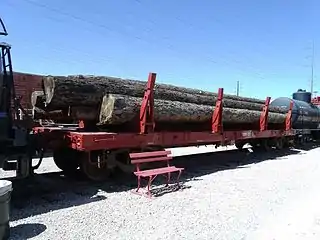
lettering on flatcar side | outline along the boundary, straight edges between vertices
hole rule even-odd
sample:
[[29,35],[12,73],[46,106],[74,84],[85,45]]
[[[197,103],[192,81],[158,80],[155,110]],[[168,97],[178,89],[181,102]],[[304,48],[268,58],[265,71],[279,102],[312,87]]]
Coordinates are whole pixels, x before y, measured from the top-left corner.
[[253,137],[254,136],[253,131],[249,130],[250,131],[242,131],[242,137]]

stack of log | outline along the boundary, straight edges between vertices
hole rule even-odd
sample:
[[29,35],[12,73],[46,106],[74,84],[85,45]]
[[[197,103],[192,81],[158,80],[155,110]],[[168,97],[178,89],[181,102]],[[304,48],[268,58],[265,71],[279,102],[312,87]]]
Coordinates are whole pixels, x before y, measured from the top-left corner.
[[[109,77],[87,76],[78,75],[80,76],[49,76],[43,77],[43,91],[37,91],[33,92],[31,99],[34,110],[34,118],[48,118],[59,121],[67,116],[68,118],[92,121],[101,126],[121,125],[131,123],[138,121],[140,108],[146,85],[145,81],[132,80]],[[210,92],[164,84],[155,84],[154,97],[155,119],[156,123],[166,122],[167,123],[186,124],[190,123],[195,124],[201,124],[210,122],[218,94]],[[235,96],[233,95],[224,95],[223,106],[223,123],[241,124],[258,123],[265,101],[259,99]],[[270,107],[269,114],[269,123],[274,124],[280,124],[284,123],[286,114],[281,108]]]

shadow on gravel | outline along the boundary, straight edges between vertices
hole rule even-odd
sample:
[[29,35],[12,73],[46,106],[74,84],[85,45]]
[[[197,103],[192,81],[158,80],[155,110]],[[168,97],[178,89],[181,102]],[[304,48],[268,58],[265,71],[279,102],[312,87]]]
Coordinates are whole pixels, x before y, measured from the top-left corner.
[[296,149],[307,151],[320,147],[320,143],[318,142],[312,142],[314,143],[309,143],[297,146]]
[[244,149],[242,150],[232,150],[220,152],[211,153],[207,153],[199,155],[193,155],[177,157],[175,159],[175,165],[178,166],[185,167],[186,170],[182,176],[182,180],[185,183],[190,181],[201,180],[199,177],[221,171],[237,169],[245,168],[249,168],[251,164],[256,164],[264,161],[277,160],[282,157],[285,157],[290,155],[303,154],[301,151],[293,149],[277,150],[273,150],[268,152],[260,151],[252,152],[251,149]]
[[[232,150],[198,154],[175,157],[172,162],[172,164],[178,167],[184,167],[185,169],[180,178],[182,188],[191,188],[186,184],[190,181],[201,181],[201,176],[214,173],[220,171],[230,170],[239,168],[249,168],[248,164],[256,164],[268,160],[275,160],[286,156],[298,154],[305,154],[298,150],[293,149],[277,150],[272,150],[268,152],[261,151],[255,152],[250,152],[248,148],[241,150]],[[98,184],[93,184],[98,188],[106,192],[112,192],[116,191],[119,192],[131,190],[137,187],[137,179],[134,175],[118,174],[108,183]],[[156,187],[165,184],[165,178],[159,175],[152,184]],[[147,185],[146,178],[142,183],[143,187]],[[159,194],[161,196],[169,192],[164,190],[164,194]],[[174,180],[176,175],[172,174],[172,179]],[[113,188],[117,185],[116,189]]]
[[153,196],[155,197],[159,197],[173,192],[182,191],[186,189],[191,188],[191,186],[188,186],[183,183],[181,183],[180,186],[177,186],[176,184],[168,186],[169,187],[154,188],[156,189],[151,190]]
[[[46,213],[50,211],[72,207],[94,202],[106,199],[107,197],[99,194],[100,190],[108,193],[121,192],[132,190],[137,187],[137,178],[132,174],[115,174],[113,178],[109,181],[104,183],[93,183],[83,179],[80,174],[71,178],[67,178],[60,172],[56,173],[40,174],[28,179],[20,180],[13,183],[14,190],[12,194],[12,202],[11,220],[16,220],[40,214]],[[305,154],[298,150],[293,149],[279,150],[273,150],[269,152],[251,152],[247,149],[241,150],[233,150],[192,155],[175,157],[172,163],[178,167],[183,167],[186,169],[181,176],[182,188],[191,188],[186,184],[191,181],[202,181],[201,176],[214,173],[216,172],[240,168],[250,168],[250,164],[256,164],[268,160],[281,160],[279,158],[291,155],[300,154]],[[155,187],[161,186],[165,183],[164,179],[160,175],[154,182]],[[160,196],[171,191],[164,191],[158,194]],[[175,179],[174,175],[171,179]]]
[[10,219],[13,221],[24,218],[56,210],[77,206],[106,199],[106,197],[98,194],[100,189],[91,186],[91,184],[87,181],[75,178],[68,178],[59,172],[60,173],[52,173],[35,175],[35,176],[31,178],[14,181],[13,184],[14,191],[12,192],[11,205],[11,215]]
[[11,227],[10,230],[11,234],[10,239],[29,239],[37,236],[44,232],[47,228],[44,224],[35,223],[31,224],[30,223],[28,224],[20,224],[14,227]]

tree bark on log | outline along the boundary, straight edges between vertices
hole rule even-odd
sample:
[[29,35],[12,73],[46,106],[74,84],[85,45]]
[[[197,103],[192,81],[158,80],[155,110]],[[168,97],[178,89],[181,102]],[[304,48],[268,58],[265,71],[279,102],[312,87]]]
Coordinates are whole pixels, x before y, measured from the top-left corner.
[[70,113],[69,113],[71,118],[77,120],[93,121],[97,121],[99,119],[99,115],[100,107],[99,108],[95,107],[76,106],[75,106],[70,108]]
[[56,121],[65,120],[69,120],[67,121],[74,120],[97,121],[99,116],[99,110],[96,109],[91,107],[85,107],[78,106],[74,107],[71,107],[68,112],[61,110],[46,111],[42,109],[35,107],[33,109],[33,119],[48,119]]
[[[135,97],[143,97],[146,84],[146,82],[134,80],[126,80],[118,78],[106,77],[87,77],[79,76],[57,77],[48,76],[43,78],[43,83],[46,102],[47,107],[51,109],[59,109],[68,106],[80,105],[81,106],[96,106],[100,104],[103,96],[108,93],[113,94],[129,95]],[[214,106],[217,99],[217,94],[194,89],[180,87],[164,84],[156,84],[154,95],[155,99],[159,99],[192,103],[203,105],[209,105]],[[224,95],[224,107],[244,109],[261,111],[264,105],[264,100],[228,95]],[[275,107],[270,107],[269,112],[283,112],[282,109]]]
[[[156,99],[154,102],[154,116],[156,122],[179,122],[184,123],[191,122],[198,123],[210,121],[214,110],[214,106],[203,105],[199,105],[191,103],[164,100]],[[118,125],[134,121],[139,118],[140,106],[142,98],[139,98],[125,95],[113,94],[104,95],[101,107],[98,125]],[[223,123],[258,123],[260,119],[261,111],[248,110],[244,109],[223,108]],[[269,123],[284,123],[286,114],[276,113],[269,113],[268,120]]]

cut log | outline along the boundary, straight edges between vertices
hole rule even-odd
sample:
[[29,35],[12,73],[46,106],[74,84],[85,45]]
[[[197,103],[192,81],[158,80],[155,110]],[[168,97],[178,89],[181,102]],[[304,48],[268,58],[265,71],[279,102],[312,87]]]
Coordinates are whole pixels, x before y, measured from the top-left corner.
[[70,107],[70,113],[69,113],[71,118],[77,120],[93,121],[97,121],[99,117],[99,114],[100,108],[90,107],[80,106]]
[[33,109],[33,118],[36,119],[48,119],[56,121],[63,120],[78,120],[93,121],[97,121],[99,116],[99,110],[91,107],[83,107],[78,106],[74,107],[71,107],[68,112],[61,110],[45,111],[42,109],[35,107]]
[[[198,123],[211,121],[213,111],[214,107],[206,105],[199,105],[191,103],[164,100],[156,99],[154,103],[154,116],[156,122],[184,122],[182,123],[193,122]],[[127,123],[139,119],[140,106],[142,99],[140,98],[125,95],[109,94],[103,97],[99,118],[99,125],[117,125]],[[260,119],[261,111],[247,110],[243,109],[223,108],[223,123],[258,123]],[[269,113],[268,121],[271,123],[284,123],[286,114],[278,113]]]
[[[143,97],[144,91],[146,87],[146,82],[142,81],[121,79],[112,77],[70,76],[65,77],[61,76],[48,76],[43,78],[43,84],[46,102],[47,106],[53,109],[59,109],[68,106],[96,106],[101,103],[101,100],[104,95],[109,93],[114,94],[128,95],[135,97]],[[216,93],[207,92],[195,89],[181,87],[165,84],[156,84],[154,97],[157,99],[176,101],[214,106],[217,97]],[[257,110],[261,110],[265,101],[263,100],[224,94],[224,103],[226,107],[230,107]]]

